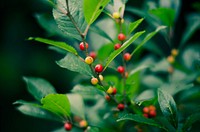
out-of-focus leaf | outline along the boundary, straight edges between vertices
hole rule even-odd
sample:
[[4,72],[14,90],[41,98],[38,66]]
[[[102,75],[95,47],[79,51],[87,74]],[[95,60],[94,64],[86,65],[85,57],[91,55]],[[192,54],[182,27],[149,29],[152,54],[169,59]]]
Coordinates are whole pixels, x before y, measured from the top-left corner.
[[146,31],[141,31],[136,33],[132,36],[132,37],[123,44],[119,49],[114,51],[114,52],[111,53],[106,62],[104,69],[105,70],[115,57],[118,55],[124,50],[132,43]]
[[42,98],[41,102],[43,105],[42,107],[52,112],[52,113],[56,113],[55,114],[63,117],[70,116],[70,104],[68,99],[66,95],[62,94],[50,94],[46,96],[47,97]]
[[153,90],[146,90],[144,91],[136,97],[135,101],[137,102],[149,100],[155,97],[155,94]]
[[88,25],[91,25],[97,18],[101,13],[106,5],[108,4],[109,0],[84,0],[83,3],[83,8],[85,20],[87,21]]
[[96,87],[92,86],[77,85],[75,86],[74,87],[71,91],[74,93],[76,93],[82,95],[92,95],[92,96],[96,94],[102,94]]
[[99,132],[100,131],[98,127],[90,126],[88,126],[86,130],[86,132]]
[[129,30],[128,34],[131,34],[134,30],[135,29],[139,26],[144,19],[145,18],[142,18],[138,20],[129,24]]
[[124,114],[124,115],[120,117],[117,121],[117,122],[122,121],[130,120],[140,123],[156,127],[163,129],[167,131],[167,129],[159,123],[154,120],[146,118],[144,116],[136,114]]
[[177,128],[178,126],[178,116],[176,104],[172,96],[166,92],[160,89],[158,89],[158,100],[160,107],[161,110],[163,114],[174,127]]
[[69,45],[64,42],[55,41],[43,38],[38,37],[34,38],[33,37],[29,37],[28,40],[33,40],[47,44],[57,47],[72,53],[76,55],[78,55],[77,51],[71,46]]
[[[56,0],[55,2],[56,6],[57,7],[53,9],[53,13],[54,19],[55,19],[57,23],[59,28],[67,35],[72,37],[80,41],[82,41],[82,39],[79,33],[74,25],[70,19],[67,15],[67,11],[66,0]],[[68,1],[69,5],[69,11],[81,32],[82,34],[85,31],[87,24],[84,17],[83,10],[83,1],[81,0],[70,0]]]
[[196,113],[191,115],[190,115],[185,122],[182,129],[184,131],[188,131],[188,129],[192,127],[192,123],[193,125],[196,121],[200,120],[200,113]]
[[44,97],[49,94],[56,93],[55,89],[49,82],[44,79],[40,78],[28,77],[23,77],[24,81],[26,82],[29,93],[31,93],[31,94],[35,99],[39,101]]
[[82,74],[90,76],[93,76],[92,72],[89,66],[89,65],[82,61],[81,61],[79,57],[74,55],[75,54],[68,53],[64,58],[58,61],[57,62],[57,63],[60,67],[65,68],[72,71],[81,73]]
[[[103,61],[104,60],[111,54],[114,49],[114,45],[112,44],[106,44],[102,46],[98,51],[98,56],[97,54],[98,59]],[[103,54],[102,55],[102,53],[103,53]]]
[[164,83],[161,78],[153,75],[147,75],[143,77],[142,82],[145,86],[152,88],[158,88],[159,87]]

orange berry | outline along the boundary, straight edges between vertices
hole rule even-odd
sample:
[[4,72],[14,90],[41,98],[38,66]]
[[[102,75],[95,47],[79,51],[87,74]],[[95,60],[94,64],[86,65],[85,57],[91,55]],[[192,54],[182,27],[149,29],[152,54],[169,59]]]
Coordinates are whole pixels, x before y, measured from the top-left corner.
[[98,83],[98,79],[94,77],[91,79],[91,83],[94,85],[96,85]]

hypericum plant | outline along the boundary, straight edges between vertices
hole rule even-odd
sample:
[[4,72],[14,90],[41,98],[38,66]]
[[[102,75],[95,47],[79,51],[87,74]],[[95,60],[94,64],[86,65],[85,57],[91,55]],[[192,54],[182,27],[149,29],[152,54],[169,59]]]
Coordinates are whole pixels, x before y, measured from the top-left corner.
[[[144,92],[140,94],[136,92],[140,88],[139,83],[141,77],[139,73],[143,70],[152,67],[148,65],[129,66],[131,59],[134,65],[134,54],[141,49],[143,45],[161,30],[165,30],[166,26],[158,26],[156,30],[145,35],[145,30],[139,31],[134,30],[141,24],[144,19],[142,18],[133,22],[124,19],[126,0],[116,0],[112,1],[108,0],[57,0],[53,1],[49,0],[53,8],[53,16],[60,30],[67,36],[73,38],[77,45],[71,45],[64,42],[55,41],[38,37],[31,37],[27,40],[33,40],[54,46],[63,50],[67,51],[67,55],[62,59],[55,62],[61,67],[81,74],[84,78],[88,79],[88,82],[81,83],[72,88],[71,93],[63,94],[58,94],[53,86],[44,79],[31,77],[24,77],[28,90],[38,102],[34,103],[18,100],[13,104],[20,104],[16,109],[27,115],[54,120],[62,123],[64,126],[56,131],[85,131],[89,132],[106,131],[142,131],[140,130],[148,131],[147,127],[150,126],[150,131],[159,130],[172,132],[182,130],[187,130],[196,119],[193,117],[188,118],[184,124],[179,122],[176,104],[172,96],[166,90],[166,86],[160,87],[159,85],[151,97],[145,96]],[[116,38],[111,38],[107,33],[100,29],[96,30],[99,35],[104,37],[111,41],[111,48],[106,45],[103,52],[91,50],[92,45],[89,40],[93,39],[101,41],[101,39],[88,37],[88,31],[96,29],[92,26],[102,12],[109,16],[109,21],[116,23]],[[173,49],[171,58],[168,57],[169,65],[174,65],[174,57],[178,55],[177,51]],[[145,36],[135,48],[130,48],[133,43],[142,36]],[[194,85],[186,83],[182,85],[178,85],[179,88],[184,89],[190,88]],[[172,89],[172,95],[178,91]],[[92,106],[89,102],[95,102]],[[173,69],[169,71],[173,74]]]

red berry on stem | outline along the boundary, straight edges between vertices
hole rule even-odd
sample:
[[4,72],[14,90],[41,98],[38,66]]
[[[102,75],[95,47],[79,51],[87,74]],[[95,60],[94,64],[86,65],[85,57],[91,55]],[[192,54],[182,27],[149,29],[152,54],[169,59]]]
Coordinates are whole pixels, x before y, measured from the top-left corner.
[[119,73],[123,73],[124,71],[124,67],[123,66],[119,66],[117,69],[117,70]]
[[92,50],[89,54],[89,56],[91,56],[94,60],[96,57],[96,53],[93,51]]
[[119,33],[121,34],[118,34],[118,40],[123,41],[127,38],[126,37],[123,33]]
[[112,94],[115,95],[117,92],[117,90],[114,86]]
[[86,50],[88,47],[88,42],[87,44],[86,42],[84,47],[84,43],[82,41],[79,46],[80,50],[85,50],[85,46],[86,46]]
[[108,95],[106,95],[105,98],[107,101],[110,101],[110,96]]
[[147,118],[149,118],[149,115],[145,113],[142,115]]
[[114,45],[114,49],[116,50],[120,48],[121,46],[122,45],[118,43]]
[[149,108],[148,107],[144,107],[143,109],[143,113],[149,113]]
[[156,116],[156,112],[157,111],[153,110],[149,112],[149,116],[151,117],[155,117]]
[[149,108],[149,111],[155,111],[156,109],[156,107],[152,105],[151,105],[147,108]]
[[129,61],[131,58],[131,54],[129,53],[125,53],[124,56],[124,60]]
[[98,72],[99,73],[103,71],[103,66],[101,64],[97,64],[95,67],[95,72]]
[[124,104],[120,103],[120,105],[119,103],[117,107],[120,111],[124,110],[125,107]]
[[64,124],[64,126],[65,130],[70,131],[72,128],[72,124],[68,122]]

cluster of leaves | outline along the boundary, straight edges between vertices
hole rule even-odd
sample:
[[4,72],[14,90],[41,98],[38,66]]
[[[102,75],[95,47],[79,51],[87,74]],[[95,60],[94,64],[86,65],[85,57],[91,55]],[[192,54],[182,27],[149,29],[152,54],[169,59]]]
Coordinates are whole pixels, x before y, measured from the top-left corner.
[[[159,45],[150,40],[155,35],[159,32],[164,39],[163,42],[170,47],[170,51],[173,47],[173,41],[174,23],[178,15],[179,2],[171,0],[168,4],[169,7],[162,7],[162,0],[160,3],[161,7],[144,11],[134,8],[126,7],[126,0],[117,0],[113,1],[107,0],[86,0],[82,1],[72,0],[56,0],[55,2],[49,1],[53,7],[53,15],[59,29],[53,25],[54,32],[67,38],[75,38],[74,42],[79,42],[83,41],[85,43],[88,38],[92,39],[89,33],[93,32],[110,41],[98,49],[98,57],[92,65],[88,65],[83,60],[82,50],[80,53],[73,44],[69,45],[68,43],[37,37],[30,37],[29,40],[33,40],[54,46],[54,49],[60,52],[57,48],[62,49],[62,53],[68,53],[64,58],[56,62],[61,67],[81,74],[82,78],[87,78],[79,81],[72,89],[70,94],[58,94],[50,83],[43,79],[30,77],[23,77],[26,83],[29,91],[38,102],[32,103],[20,100],[13,103],[19,105],[16,109],[27,115],[58,121],[62,123],[69,122],[73,122],[74,127],[71,131],[80,131],[84,130],[89,131],[139,131],[139,129],[147,130],[181,131],[188,131],[194,122],[198,121],[200,115],[199,110],[190,112],[191,115],[185,115],[181,113],[184,107],[193,110],[196,104],[191,107],[186,107],[190,103],[183,104],[183,101],[198,99],[200,95],[196,92],[199,91],[199,80],[200,71],[193,66],[194,60],[199,60],[197,57],[199,46],[193,47],[187,47],[184,51],[184,47],[189,39],[189,38],[200,25],[199,21],[191,21],[196,23],[186,28],[187,32],[183,35],[176,56],[171,53],[174,60],[173,62],[166,59],[166,56]],[[142,53],[142,48],[152,52],[153,54],[138,62],[134,61],[134,66],[129,63],[126,68],[129,73],[128,77],[120,76],[114,69],[120,62],[118,57],[125,51],[130,51],[132,56],[136,55],[136,51]],[[117,26],[118,31],[111,29],[115,37],[118,32],[124,32],[128,38],[118,50],[113,50],[113,46],[118,40],[108,34],[95,23],[102,12],[108,16],[108,21],[112,21]],[[130,23],[126,18],[124,23],[116,22],[111,14],[116,11],[120,13],[120,21],[126,11],[137,15],[140,17],[145,17],[146,22],[150,25],[147,29],[157,28],[153,31],[145,35],[145,31],[136,31],[136,28],[143,22],[143,18]],[[87,80],[98,75],[93,70],[93,66],[98,63],[102,63],[104,67],[103,71],[104,77],[104,81],[98,85],[94,86],[90,84]],[[142,115],[142,108],[151,104],[156,105],[158,113],[156,117],[152,119],[146,118]],[[115,96],[111,96],[113,100],[107,103],[105,99],[106,91],[110,85],[115,86],[118,92]],[[49,30],[48,21],[41,15],[37,15],[38,20],[45,29]],[[119,111],[116,107],[119,102],[123,102],[125,105],[125,111]],[[88,128],[83,128],[79,125],[80,120],[86,120],[88,124]],[[54,131],[64,131],[63,127]],[[193,59],[187,59],[188,55],[193,57]],[[89,53],[86,49],[85,57]],[[198,14],[194,17],[199,19]],[[159,56],[157,60],[155,55]],[[177,98],[176,102],[173,98]],[[94,38],[95,42],[98,39]],[[169,68],[174,69],[169,71]],[[190,93],[187,92],[192,89]],[[171,5],[177,5],[174,7]]]

